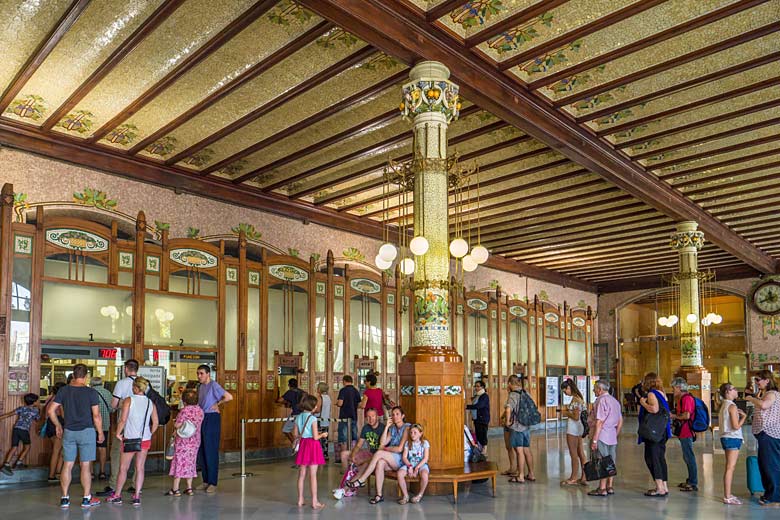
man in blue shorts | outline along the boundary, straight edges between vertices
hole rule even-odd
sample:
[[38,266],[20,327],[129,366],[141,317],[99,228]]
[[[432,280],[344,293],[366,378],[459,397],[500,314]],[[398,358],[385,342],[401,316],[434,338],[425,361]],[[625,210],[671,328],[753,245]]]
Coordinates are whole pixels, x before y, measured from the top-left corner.
[[[348,423],[341,420],[351,419],[351,442],[357,442],[357,412],[361,399],[360,393],[353,385],[353,378],[349,375],[344,375],[342,380],[343,386],[340,390],[338,395],[336,404],[339,408],[338,439],[338,444],[335,453],[339,454],[344,450],[349,451],[353,446],[347,445],[348,439]],[[342,463],[339,459],[335,463]]]

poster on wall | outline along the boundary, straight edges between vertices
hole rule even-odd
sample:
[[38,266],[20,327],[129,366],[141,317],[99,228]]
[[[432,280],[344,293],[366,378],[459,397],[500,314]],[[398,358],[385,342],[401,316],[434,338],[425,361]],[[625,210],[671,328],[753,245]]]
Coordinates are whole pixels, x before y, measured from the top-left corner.
[[24,394],[29,392],[29,376],[27,367],[12,367],[8,373],[8,381],[7,385],[9,394]]
[[[590,397],[588,390],[588,376],[576,376],[576,383],[577,387],[582,395],[584,399],[589,399]],[[594,402],[591,398],[588,402]]]
[[591,403],[595,402],[596,397],[594,391],[596,384],[596,383],[600,378],[600,376],[590,376],[591,381],[590,390],[589,394]]
[[[573,398],[572,396],[568,396],[565,392],[562,392],[561,394],[563,402],[563,406],[564,404],[566,406],[570,404]],[[561,384],[565,381],[574,379],[574,377],[570,375],[564,375],[561,380]]]
[[559,402],[559,378],[554,376],[546,376],[546,407],[557,407]]
[[138,375],[148,380],[153,388],[162,396],[166,396],[166,371],[164,367],[158,366],[141,366],[138,371]]

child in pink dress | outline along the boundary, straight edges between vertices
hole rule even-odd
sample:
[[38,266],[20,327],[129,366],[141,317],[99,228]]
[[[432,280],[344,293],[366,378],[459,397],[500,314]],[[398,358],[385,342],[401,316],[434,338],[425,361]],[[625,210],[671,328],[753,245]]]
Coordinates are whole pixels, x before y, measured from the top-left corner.
[[188,495],[193,495],[192,480],[197,476],[196,461],[201,439],[200,429],[204,416],[203,410],[198,406],[198,392],[193,389],[187,389],[182,396],[182,401],[185,406],[177,415],[175,425],[177,431],[187,420],[197,427],[195,433],[186,439],[176,435],[175,442],[175,450],[170,469],[169,475],[174,477],[172,487],[165,495],[181,497],[182,493],[179,488],[180,479],[186,479],[187,487],[183,492]]
[[295,438],[300,438],[299,447],[296,458],[296,463],[299,467],[298,486],[298,507],[305,505],[303,496],[306,472],[309,472],[312,501],[312,507],[318,511],[326,506],[319,502],[317,496],[317,474],[318,466],[325,464],[323,452],[318,439],[327,437],[328,432],[319,432],[318,421],[312,412],[316,408],[317,398],[311,395],[306,395],[300,405],[302,413],[297,416],[295,420],[293,433]]

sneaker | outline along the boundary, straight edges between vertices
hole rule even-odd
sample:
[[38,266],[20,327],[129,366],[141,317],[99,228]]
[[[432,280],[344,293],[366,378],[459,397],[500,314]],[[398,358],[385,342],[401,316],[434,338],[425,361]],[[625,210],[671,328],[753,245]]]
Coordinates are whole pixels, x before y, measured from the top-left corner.
[[120,505],[123,503],[121,496],[121,494],[113,494],[107,498],[105,502],[118,505]]
[[140,506],[141,504],[141,499],[140,495],[134,495],[132,498],[132,505],[135,506]]
[[10,465],[8,464],[4,464],[0,470],[3,474],[10,476],[12,476],[13,475],[13,471]]
[[205,490],[206,493],[208,494],[212,494],[217,492],[217,486],[213,485],[209,485]]
[[96,506],[100,504],[101,502],[99,498],[92,496],[88,496],[90,497],[83,497],[81,505],[82,508],[88,508]]
[[61,497],[60,504],[60,508],[63,509],[68,509],[70,505],[70,501],[69,497]]
[[50,483],[59,482],[59,478],[57,477],[48,477],[47,481]]
[[17,461],[14,466],[14,469],[26,469],[28,466],[22,462],[21,461]]
[[95,493],[96,496],[101,497],[110,497],[115,494],[114,493],[114,489],[108,486],[106,486],[103,491],[102,491]]

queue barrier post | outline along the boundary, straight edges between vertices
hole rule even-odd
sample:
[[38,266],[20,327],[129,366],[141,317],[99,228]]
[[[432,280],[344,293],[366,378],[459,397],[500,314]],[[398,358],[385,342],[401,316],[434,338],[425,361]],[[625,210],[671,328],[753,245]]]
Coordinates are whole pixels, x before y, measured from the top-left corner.
[[241,434],[240,441],[241,445],[240,464],[240,473],[233,473],[234,478],[235,477],[245,478],[253,475],[253,473],[247,473],[246,468],[246,429],[247,419],[242,417],[241,422]]

